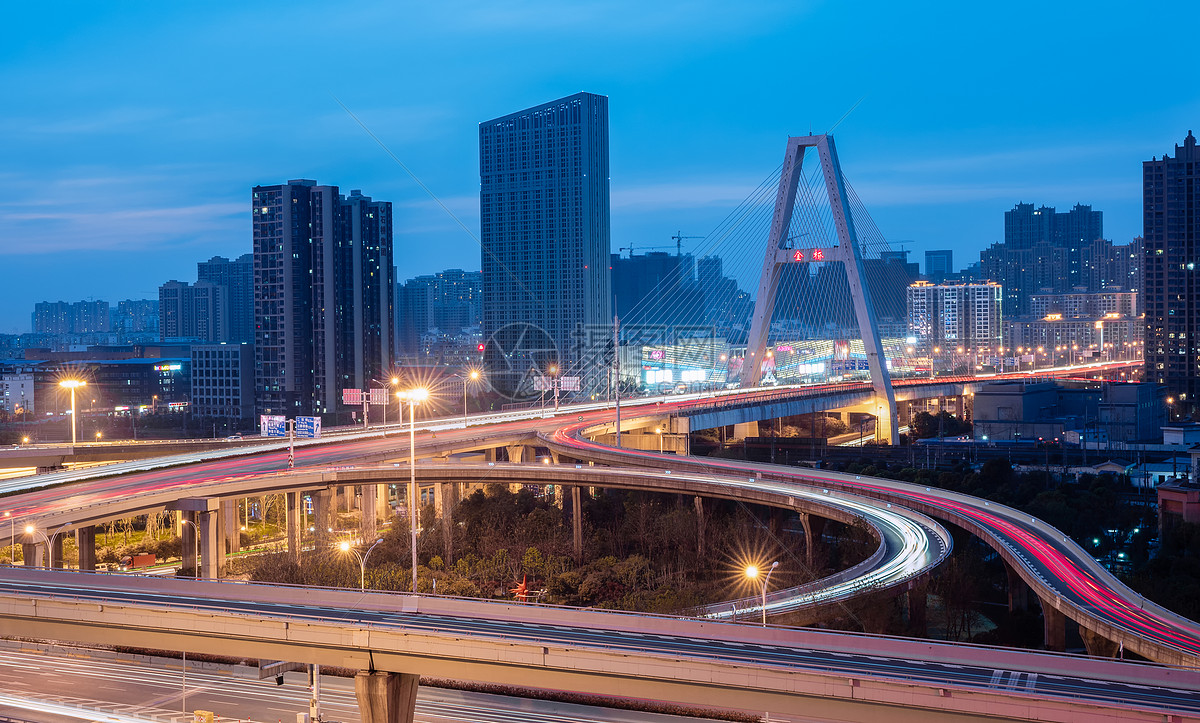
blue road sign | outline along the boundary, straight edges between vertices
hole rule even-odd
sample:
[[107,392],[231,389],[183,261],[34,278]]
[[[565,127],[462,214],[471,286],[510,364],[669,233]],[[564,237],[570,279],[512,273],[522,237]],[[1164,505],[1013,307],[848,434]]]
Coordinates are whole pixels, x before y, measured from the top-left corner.
[[295,418],[295,432],[297,437],[314,439],[320,437],[321,427],[321,418],[300,416]]
[[269,437],[283,437],[287,436],[286,423],[286,418],[283,416],[269,415],[260,415],[260,428],[262,436]]

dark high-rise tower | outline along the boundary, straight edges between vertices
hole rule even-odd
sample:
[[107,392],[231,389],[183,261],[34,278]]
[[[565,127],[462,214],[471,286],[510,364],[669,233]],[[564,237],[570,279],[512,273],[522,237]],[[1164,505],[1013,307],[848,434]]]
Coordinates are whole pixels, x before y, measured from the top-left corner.
[[252,192],[254,260],[256,409],[261,414],[323,414],[337,411],[342,388],[364,388],[391,367],[393,315],[391,283],[392,257],[391,206],[354,192],[349,198],[340,197],[337,186],[320,186],[309,180],[296,180],[280,185],[255,187]]
[[1103,241],[1103,214],[1087,205],[1077,204],[1067,213],[1057,213],[1053,207],[1035,207],[1031,204],[1019,203],[1004,214],[1005,239],[1003,244],[994,244],[981,253],[981,274],[985,278],[1000,282],[1004,289],[1004,315],[1011,316],[1029,314],[1029,296],[1039,293],[1066,293],[1083,286],[1092,292],[1096,266],[1105,264],[1116,251],[1111,243]]
[[[609,199],[608,98],[588,93],[581,93],[479,124],[481,188],[480,196],[483,290],[483,332],[488,344],[489,374],[499,373],[499,353],[515,375],[546,364],[557,355],[564,374],[593,377],[587,358],[611,321],[609,259],[610,244]],[[543,338],[525,353],[519,351],[523,342]],[[546,334],[526,334],[532,326]]]
[[1200,284],[1196,281],[1200,270],[1200,196],[1200,155],[1194,135],[1189,131],[1182,146],[1176,145],[1174,157],[1165,156],[1143,163],[1143,206],[1144,244],[1145,376],[1147,380],[1166,385],[1168,393],[1178,400],[1176,410],[1185,413],[1194,412],[1200,392]]
[[371,381],[391,375],[394,327],[392,210],[390,202],[376,201],[353,189],[348,197],[340,197],[338,207],[337,250],[335,297],[337,325],[337,381],[339,389],[350,388],[367,389]]

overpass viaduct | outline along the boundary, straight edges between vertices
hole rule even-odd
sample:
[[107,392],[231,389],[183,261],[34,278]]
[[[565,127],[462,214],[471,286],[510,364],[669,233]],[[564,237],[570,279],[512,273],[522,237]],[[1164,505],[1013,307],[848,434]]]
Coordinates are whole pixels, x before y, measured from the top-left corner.
[[[805,553],[810,565],[818,520],[832,519],[847,524],[864,523],[878,546],[869,557],[848,569],[796,589],[775,591],[768,603],[769,614],[789,613],[790,622],[808,624],[842,613],[841,605],[858,596],[872,594],[901,595],[920,583],[949,554],[953,539],[932,519],[904,508],[886,509],[850,495],[831,495],[784,484],[765,485],[758,479],[729,475],[647,474],[646,470],[608,467],[480,463],[419,465],[417,478],[422,485],[436,485],[444,497],[457,497],[457,489],[471,483],[552,485],[572,491],[571,520],[578,554],[581,529],[579,491],[582,486],[677,493],[692,497],[702,520],[705,498],[739,499],[798,513],[806,530]],[[73,501],[68,497],[56,510],[36,518],[38,527],[48,532],[41,542],[24,542],[26,565],[41,563],[47,544],[52,568],[62,566],[62,534],[74,531],[81,544],[80,569],[94,569],[94,553],[84,547],[94,543],[94,526],[107,521],[169,510],[181,510],[191,524],[184,526],[183,567],[199,567],[202,578],[217,578],[228,554],[236,551],[237,524],[224,515],[230,500],[279,492],[286,494],[287,551],[297,558],[302,547],[300,495],[312,493],[314,538],[317,547],[334,545],[333,514],[338,489],[346,489],[351,500],[361,491],[361,538],[376,538],[378,487],[408,480],[408,469],[389,466],[332,470],[308,470],[207,481],[114,496],[90,495]],[[734,601],[742,616],[758,618],[762,609],[758,598]],[[914,602],[916,614],[923,616],[923,598]],[[702,548],[706,545],[702,531],[697,542]]]
[[717,708],[762,711],[822,720],[880,720],[921,723],[980,721],[1112,721],[1200,721],[1200,672],[1041,653],[796,629],[764,628],[673,618],[413,595],[189,581],[12,568],[0,572],[0,634],[161,648],[348,667],[359,670],[356,686],[364,721],[410,721],[419,675],[660,700]]
[[1083,549],[1058,530],[1014,509],[969,496],[885,479],[726,460],[681,457],[637,450],[618,449],[590,440],[588,435],[606,432],[606,426],[575,423],[542,440],[561,457],[599,464],[629,465],[691,473],[724,470],[751,474],[765,482],[783,481],[858,494],[889,504],[904,506],[965,529],[992,547],[1004,561],[1008,574],[1010,606],[1025,606],[1029,589],[1034,592],[1043,611],[1046,646],[1057,651],[1065,648],[1065,619],[1075,620],[1089,653],[1112,656],[1124,649],[1161,663],[1200,668],[1200,625],[1142,598],[1116,579]]

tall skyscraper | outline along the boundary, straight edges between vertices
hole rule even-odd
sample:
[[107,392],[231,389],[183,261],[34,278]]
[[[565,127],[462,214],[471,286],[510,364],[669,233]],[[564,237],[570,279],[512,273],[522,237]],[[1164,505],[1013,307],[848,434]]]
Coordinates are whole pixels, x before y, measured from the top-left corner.
[[337,334],[335,357],[338,389],[352,388],[367,389],[371,382],[391,375],[394,330],[392,209],[390,202],[376,201],[355,189],[347,196],[339,196],[334,268],[334,297]]
[[[603,331],[611,326],[609,257],[610,249],[609,196],[608,102],[607,96],[580,93],[479,124],[481,189],[480,196],[483,290],[483,331],[488,343],[489,374],[498,373],[503,361],[515,375],[557,361],[564,374],[585,377],[585,385],[603,380],[606,371],[594,365],[596,348],[607,340]],[[529,334],[530,326],[545,332]]]
[[229,312],[229,322],[228,341],[235,343],[254,343],[254,277],[253,254],[245,254],[232,261],[224,257],[216,256],[205,262],[198,262],[197,267],[197,281],[208,282],[224,287],[228,290]]
[[392,297],[392,216],[389,202],[376,202],[356,190],[347,198],[339,195],[337,186],[321,186],[310,180],[295,180],[279,185],[252,188],[254,263],[256,409],[260,414],[324,414],[338,412],[342,388],[366,389],[371,381],[390,372],[392,357],[393,302]]
[[1143,211],[1144,241],[1145,379],[1165,385],[1169,394],[1177,400],[1176,412],[1194,413],[1200,392],[1200,289],[1197,253],[1200,249],[1200,177],[1200,156],[1193,133],[1189,131],[1182,146],[1176,145],[1174,155],[1143,162]]

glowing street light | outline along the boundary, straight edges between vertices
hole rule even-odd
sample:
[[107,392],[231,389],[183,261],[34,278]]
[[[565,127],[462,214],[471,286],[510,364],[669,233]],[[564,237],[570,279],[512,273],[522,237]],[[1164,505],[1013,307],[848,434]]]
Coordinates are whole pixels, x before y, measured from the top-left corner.
[[338,548],[343,553],[349,552],[355,556],[360,565],[360,590],[365,591],[365,565],[371,551],[384,540],[380,537],[369,547],[365,553],[361,553],[348,541],[343,541],[339,543]]
[[418,561],[417,556],[417,491],[415,479],[415,406],[429,398],[429,391],[424,388],[417,388],[404,392],[396,392],[397,400],[404,400],[408,402],[410,413],[410,479],[408,495],[410,514],[411,555],[412,569],[412,592],[416,594]]
[[71,420],[72,446],[76,444],[76,435],[77,431],[76,420],[76,389],[80,387],[86,386],[86,382],[79,380],[62,380],[59,385],[70,390],[71,406]]
[[45,540],[47,546],[46,565],[48,570],[52,565],[52,543],[45,533],[30,524],[25,527],[25,534],[34,538],[35,543],[37,539],[36,535],[41,535],[42,539]]
[[464,420],[464,427],[466,426],[468,417],[467,402],[467,390],[469,382],[477,382],[481,377],[481,372],[477,369],[470,369],[467,374],[462,377],[463,381],[463,398]]
[[[779,563],[775,561],[762,577],[761,590],[762,622],[762,626],[766,628],[767,620],[767,613],[766,592],[770,576]],[[755,565],[748,565],[745,570],[746,577],[751,580],[758,579],[761,573],[760,569]]]

